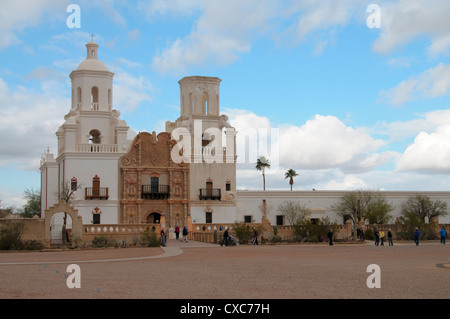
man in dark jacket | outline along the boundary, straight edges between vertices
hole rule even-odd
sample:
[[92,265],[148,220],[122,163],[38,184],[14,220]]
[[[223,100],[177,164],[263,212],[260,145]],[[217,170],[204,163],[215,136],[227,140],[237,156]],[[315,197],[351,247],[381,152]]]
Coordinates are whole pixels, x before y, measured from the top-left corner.
[[329,246],[332,246],[333,244],[332,240],[333,236],[333,233],[331,229],[330,229],[328,233],[329,242]]
[[224,232],[222,241],[220,245],[223,246],[224,242],[227,247],[228,243],[228,227]]

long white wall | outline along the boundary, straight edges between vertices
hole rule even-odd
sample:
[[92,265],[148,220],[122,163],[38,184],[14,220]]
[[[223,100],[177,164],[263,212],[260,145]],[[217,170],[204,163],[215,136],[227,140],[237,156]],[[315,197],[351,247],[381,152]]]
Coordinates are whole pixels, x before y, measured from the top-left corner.
[[[342,218],[338,216],[330,208],[332,204],[337,202],[342,195],[349,191],[237,191],[237,213],[236,220],[243,221],[245,215],[250,215],[255,222],[260,222],[262,218],[262,204],[264,199],[266,202],[266,215],[272,225],[276,225],[276,216],[281,215],[277,210],[279,204],[288,201],[298,201],[313,210],[312,218],[319,218],[327,216],[333,221],[342,224],[343,222]],[[392,204],[396,208],[390,213],[393,217],[390,223],[394,223],[396,218],[401,216],[401,206],[408,198],[417,194],[422,194],[428,196],[433,200],[439,199],[448,202],[449,215],[439,218],[439,223],[444,224],[450,223],[450,192],[423,192],[401,191],[386,191],[381,193],[383,193],[387,202]]]

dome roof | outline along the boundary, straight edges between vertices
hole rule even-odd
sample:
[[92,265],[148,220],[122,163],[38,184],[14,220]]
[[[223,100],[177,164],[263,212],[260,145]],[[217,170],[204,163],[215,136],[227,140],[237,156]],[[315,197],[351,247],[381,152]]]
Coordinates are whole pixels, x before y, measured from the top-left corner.
[[108,69],[106,67],[100,60],[92,58],[88,58],[83,61],[80,64],[77,69],[78,70],[87,70],[104,71],[108,71]]
[[78,70],[85,70],[104,71],[108,71],[108,70],[104,64],[99,60],[98,59],[97,54],[98,44],[93,41],[91,41],[86,45],[87,51],[87,56],[85,60],[81,62],[77,69]]

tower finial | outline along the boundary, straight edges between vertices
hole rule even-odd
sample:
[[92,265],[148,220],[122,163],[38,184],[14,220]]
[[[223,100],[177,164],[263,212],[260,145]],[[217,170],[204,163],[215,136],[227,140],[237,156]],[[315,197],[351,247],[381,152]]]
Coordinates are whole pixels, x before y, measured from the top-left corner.
[[94,35],[92,31],[90,35],[91,37],[91,41],[93,41],[94,37]]

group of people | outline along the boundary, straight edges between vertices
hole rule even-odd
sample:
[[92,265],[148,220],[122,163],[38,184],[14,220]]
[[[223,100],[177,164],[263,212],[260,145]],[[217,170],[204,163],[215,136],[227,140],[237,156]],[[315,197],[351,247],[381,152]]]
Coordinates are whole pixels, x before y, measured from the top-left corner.
[[[182,231],[183,238],[181,240],[180,237],[180,227],[177,225],[175,228],[176,240],[178,240],[181,242],[185,241],[187,244],[188,240],[187,237],[189,232],[187,226],[184,226],[183,230]],[[166,247],[166,235],[164,229],[165,228],[161,228],[161,233],[160,231],[161,239],[161,245],[164,247]]]
[[[378,231],[375,227],[374,233],[375,237],[375,246],[384,246],[385,234],[383,230]],[[187,236],[189,232],[187,226],[184,226],[182,233],[183,238],[180,240],[180,227],[177,225],[175,228],[176,240],[188,242]],[[226,228],[223,235],[223,238],[220,245],[222,246],[225,244],[227,247],[230,236],[228,232],[228,228]],[[417,247],[419,245],[420,233],[418,227],[415,227],[414,234],[414,241]],[[252,245],[258,245],[258,232],[256,228],[257,227],[253,227],[253,236]],[[441,244],[445,244],[446,240],[446,232],[445,228],[441,228],[440,234]],[[387,234],[388,242],[389,246],[393,246],[393,235],[391,229],[389,229]],[[166,247],[166,236],[163,227],[161,230],[161,236],[162,246]],[[332,246],[333,244],[333,232],[334,231],[330,230],[327,235],[329,241],[329,245]],[[362,229],[358,235],[359,239],[362,233]]]
[[187,226],[184,226],[183,231],[182,229],[182,234],[183,238],[181,240],[180,237],[180,227],[177,225],[175,228],[176,240],[179,240],[181,242],[185,241],[187,243],[188,241],[187,237],[189,232]]
[[[383,230],[379,231],[376,228],[374,232],[375,238],[375,245],[377,246],[382,245],[380,246],[384,246],[385,236],[386,236],[384,231]],[[391,229],[389,229],[387,234],[389,246],[393,246],[393,237]]]

